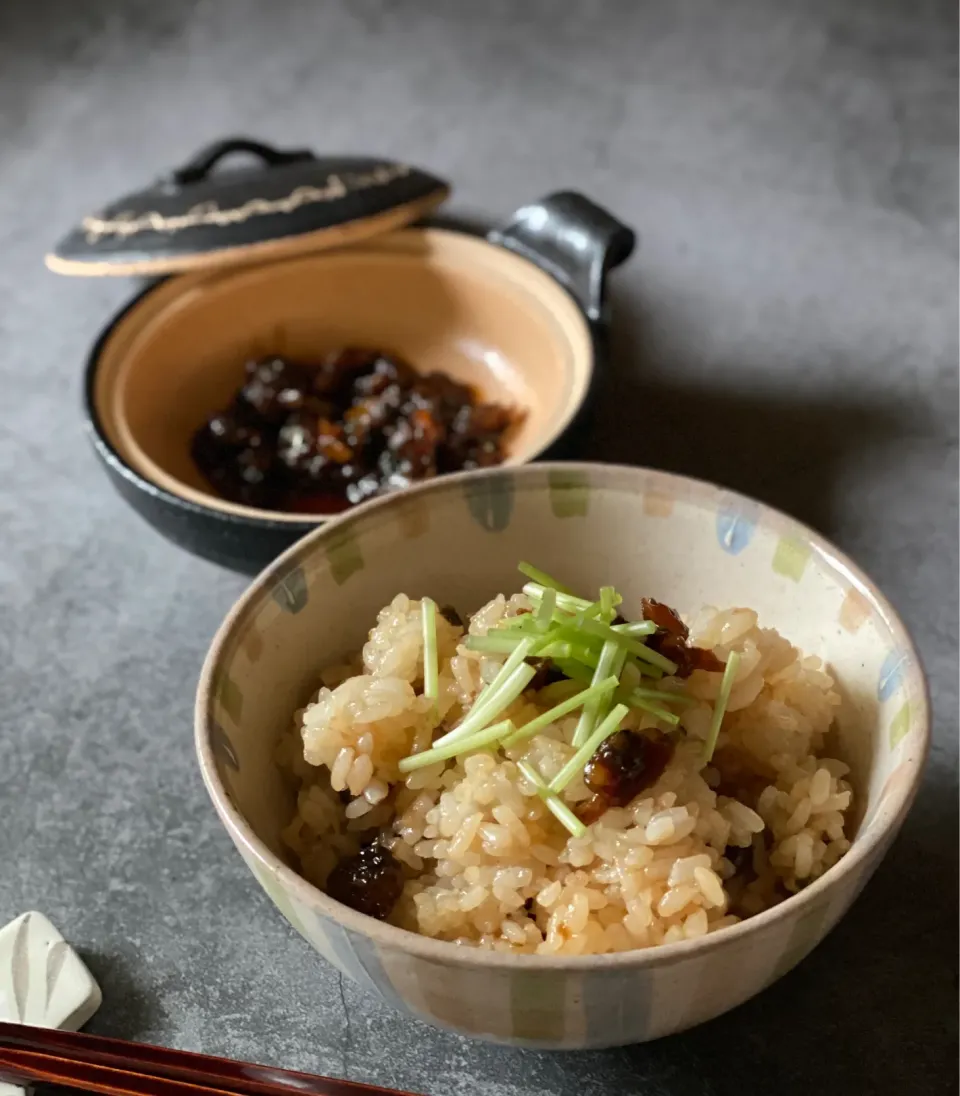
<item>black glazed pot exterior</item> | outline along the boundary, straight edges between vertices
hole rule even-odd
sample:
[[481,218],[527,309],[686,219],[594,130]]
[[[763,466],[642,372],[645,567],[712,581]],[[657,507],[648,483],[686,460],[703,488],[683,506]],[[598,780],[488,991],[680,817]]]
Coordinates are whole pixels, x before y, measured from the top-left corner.
[[202,507],[168,492],[143,477],[124,462],[108,440],[97,413],[94,396],[96,375],[103,347],[119,322],[166,280],[152,281],[124,308],[116,314],[100,335],[87,360],[83,395],[86,430],[95,453],[103,465],[115,489],[147,523],[167,539],[195,555],[240,573],[254,575],[314,527],[315,523],[277,522],[228,514]]
[[[593,344],[593,374],[588,392],[573,421],[550,448],[537,455],[537,460],[573,459],[581,455],[580,449],[589,424],[597,375],[607,361],[610,317],[605,294],[607,272],[627,259],[635,246],[635,233],[584,196],[564,191],[522,208],[504,228],[487,233],[488,241],[524,257],[559,282],[574,298],[588,322]],[[174,495],[141,476],[120,457],[107,438],[97,412],[94,397],[96,375],[102,350],[117,324],[162,282],[154,281],[139,294],[104,328],[89,356],[86,369],[84,395],[86,424],[93,447],[118,493],[160,534],[193,554],[243,574],[254,575],[317,525],[316,521],[291,522],[241,516],[205,507]]]
[[585,196],[575,192],[557,192],[518,210],[504,228],[496,228],[486,234],[488,241],[511,251],[536,265],[566,289],[584,313],[591,334],[594,367],[589,387],[574,419],[555,443],[538,455],[537,460],[573,460],[582,458],[582,445],[590,428],[599,373],[605,368],[609,356],[610,312],[606,291],[608,272],[628,260],[636,247],[635,232]]
[[248,519],[201,508],[164,492],[150,483],[132,474],[94,438],[94,445],[117,491],[153,528],[173,543],[199,557],[245,575],[255,575],[300,538],[315,527],[315,523],[275,523],[264,520]]
[[557,192],[517,211],[507,225],[488,234],[490,242],[500,245],[532,262],[562,285],[574,298],[592,325],[609,323],[606,295],[606,277],[609,271],[624,262],[633,252],[636,241],[635,232],[584,196],[575,192]]

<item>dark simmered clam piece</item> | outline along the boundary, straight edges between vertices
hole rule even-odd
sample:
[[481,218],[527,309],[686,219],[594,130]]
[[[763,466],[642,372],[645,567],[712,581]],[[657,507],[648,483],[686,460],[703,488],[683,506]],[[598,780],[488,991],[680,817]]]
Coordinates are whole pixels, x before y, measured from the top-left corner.
[[328,355],[319,365],[306,365],[275,356],[247,362],[246,378],[230,407],[211,416],[193,437],[192,458],[213,488],[227,500],[260,508],[305,513],[332,514],[375,495],[447,472],[498,465],[504,458],[504,435],[519,418],[515,411],[499,405],[479,402],[473,390],[438,371],[422,376],[402,359],[376,350],[349,348]]

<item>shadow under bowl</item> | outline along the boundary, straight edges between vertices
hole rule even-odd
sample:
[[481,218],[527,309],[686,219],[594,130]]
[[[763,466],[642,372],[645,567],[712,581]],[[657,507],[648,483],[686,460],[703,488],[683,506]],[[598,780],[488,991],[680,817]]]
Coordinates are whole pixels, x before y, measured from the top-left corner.
[[594,347],[589,322],[565,289],[529,261],[484,240],[459,232],[437,229],[408,229],[339,250],[268,264],[175,277],[147,291],[109,327],[92,354],[87,376],[87,412],[95,447],[121,493],[161,532],[190,551],[243,571],[254,572],[327,518],[256,509],[217,498],[189,454],[192,436],[212,412],[228,405],[242,382],[245,361],[272,353],[310,362],[341,346],[363,346],[395,352],[423,372],[438,370],[475,387],[483,398],[517,408],[526,417],[508,436],[506,465],[524,464],[553,448],[573,423],[586,400],[594,370]]
[[[865,575],[824,539],[777,511],[706,483],[642,469],[586,464],[540,464],[452,476],[367,505],[313,532],[258,577],[225,620],[207,656],[196,701],[196,743],[202,776],[220,817],[245,861],[289,922],[330,962],[359,984],[415,1017],[468,1035],[517,1045],[564,1049],[620,1045],[654,1039],[714,1018],[760,992],[806,956],[842,916],[878,865],[903,821],[916,792],[929,742],[927,689],[916,650],[894,610]],[[853,847],[832,869],[778,906],[705,937],[643,950],[568,958],[493,953],[430,939],[378,922],[336,903],[297,874],[285,856],[280,834],[294,814],[294,794],[274,762],[276,742],[319,685],[319,670],[361,646],[378,610],[401,591],[473,612],[493,595],[517,589],[519,559],[529,559],[584,591],[612,582],[624,594],[626,615],[637,614],[640,597],[653,596],[690,613],[705,605],[752,607],[762,622],[829,664],[842,698],[835,729],[837,754],[850,765],[855,801]]]

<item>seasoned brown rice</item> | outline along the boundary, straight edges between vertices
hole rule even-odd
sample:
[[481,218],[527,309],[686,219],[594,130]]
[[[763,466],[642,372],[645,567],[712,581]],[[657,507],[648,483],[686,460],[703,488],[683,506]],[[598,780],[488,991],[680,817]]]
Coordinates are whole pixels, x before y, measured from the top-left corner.
[[[657,782],[625,807],[609,809],[579,837],[570,836],[519,771],[516,762],[526,757],[549,780],[575,752],[570,744],[577,716],[566,717],[512,749],[486,750],[401,775],[399,760],[430,746],[434,733],[432,702],[422,696],[423,646],[420,603],[400,594],[381,611],[359,658],[321,673],[323,686],[279,745],[279,761],[298,781],[297,811],[282,835],[305,877],[322,888],[338,861],[357,852],[378,830],[408,876],[391,922],[431,937],[504,951],[573,955],[642,948],[704,935],[771,906],[822,874],[849,849],[844,823],[852,798],[847,764],[822,754],[839,701],[833,679],[817,657],[805,656],[774,630],[761,628],[751,609],[704,610],[692,626],[692,641],[726,661],[731,651],[739,652],[739,666],[714,756],[705,768],[701,759],[723,673],[697,670],[684,683],[663,679],[660,688],[683,687],[696,702],[683,709],[673,757]],[[462,646],[463,631],[438,615],[439,714],[451,727],[500,668],[505,657],[480,654]],[[496,597],[471,618],[468,632],[478,635],[530,605],[523,594]],[[505,712],[518,726],[549,708],[528,691]],[[579,776],[561,795],[573,810],[591,794]],[[655,717],[633,710],[623,725],[631,729],[658,727]]]

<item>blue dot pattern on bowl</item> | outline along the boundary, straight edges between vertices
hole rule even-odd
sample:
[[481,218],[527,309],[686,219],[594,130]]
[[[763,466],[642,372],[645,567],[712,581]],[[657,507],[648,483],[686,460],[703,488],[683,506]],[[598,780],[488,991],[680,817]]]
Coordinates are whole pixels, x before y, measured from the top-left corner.
[[301,611],[307,604],[309,597],[306,577],[301,567],[295,566],[280,579],[272,591],[273,600],[285,611],[294,614]]
[[499,476],[501,477],[464,482],[463,490],[471,515],[479,526],[489,532],[502,532],[509,526],[513,511],[515,486],[513,476]]
[[753,536],[757,522],[756,514],[741,504],[724,505],[717,513],[716,529],[718,541],[723,550],[732,555],[737,555],[747,547]]
[[878,680],[877,695],[880,702],[884,702],[891,698],[902,685],[904,669],[907,657],[904,653],[896,649],[892,649],[887,655],[881,667]]

